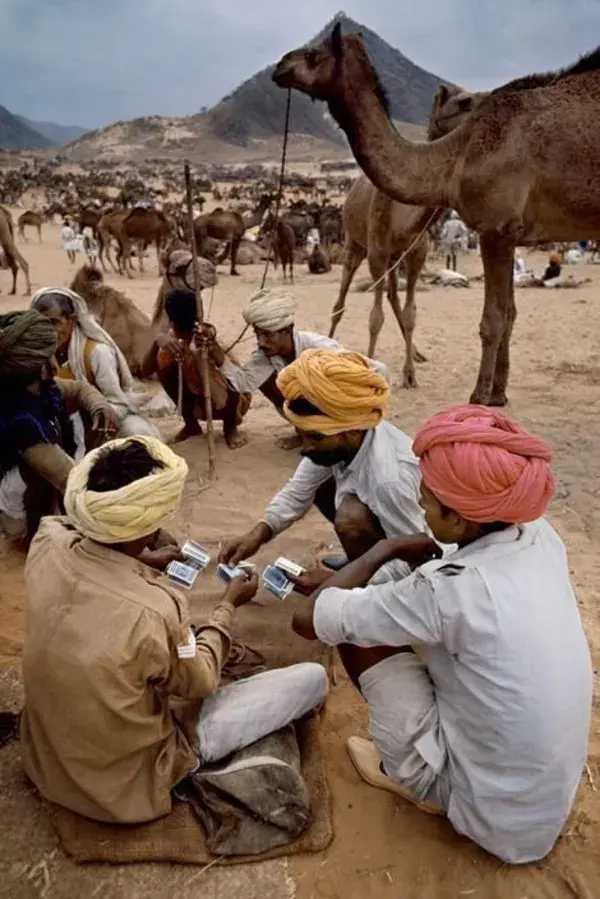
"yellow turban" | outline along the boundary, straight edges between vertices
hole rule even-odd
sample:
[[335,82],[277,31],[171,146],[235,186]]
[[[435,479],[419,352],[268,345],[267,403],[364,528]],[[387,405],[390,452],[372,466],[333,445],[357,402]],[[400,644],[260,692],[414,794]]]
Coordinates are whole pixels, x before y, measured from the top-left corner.
[[[67,516],[82,534],[102,544],[113,544],[135,540],[151,534],[178,508],[188,471],[187,463],[158,439],[144,436],[116,439],[89,453],[71,471],[68,478],[64,500]],[[87,489],[89,475],[100,454],[108,448],[117,448],[133,441],[143,444],[152,457],[163,463],[164,467],[117,490],[104,492],[91,491]]]
[[[277,378],[277,385],[285,398],[284,413],[289,421],[300,430],[332,435],[351,430],[368,430],[377,426],[385,415],[389,394],[389,387],[385,379],[371,367],[368,359],[360,353],[319,349],[307,349],[292,363],[280,372]],[[298,415],[289,409],[290,402],[302,397],[321,411],[320,415]]]

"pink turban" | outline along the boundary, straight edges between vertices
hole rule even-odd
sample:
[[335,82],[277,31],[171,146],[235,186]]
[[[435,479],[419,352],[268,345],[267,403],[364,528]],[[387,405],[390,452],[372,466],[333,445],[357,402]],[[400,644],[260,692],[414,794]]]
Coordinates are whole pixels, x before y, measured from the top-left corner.
[[552,454],[550,446],[492,408],[476,405],[461,405],[438,414],[425,423],[416,436],[413,446],[414,452],[420,459],[420,467],[423,481],[441,503],[459,513],[464,519],[476,522],[526,523],[543,516],[555,492],[555,481],[550,469]]

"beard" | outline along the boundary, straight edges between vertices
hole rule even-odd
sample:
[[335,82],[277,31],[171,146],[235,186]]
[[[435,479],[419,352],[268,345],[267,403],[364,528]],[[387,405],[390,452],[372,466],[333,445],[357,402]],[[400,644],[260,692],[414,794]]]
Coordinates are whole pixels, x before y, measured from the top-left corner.
[[308,459],[316,465],[323,467],[330,467],[347,461],[348,457],[347,450],[341,450],[321,451],[315,451],[301,452],[302,456]]

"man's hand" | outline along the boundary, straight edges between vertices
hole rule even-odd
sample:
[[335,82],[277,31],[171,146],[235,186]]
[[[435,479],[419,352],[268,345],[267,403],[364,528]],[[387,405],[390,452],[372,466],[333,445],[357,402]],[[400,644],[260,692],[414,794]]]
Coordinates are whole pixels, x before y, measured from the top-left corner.
[[246,576],[235,576],[229,583],[225,592],[224,599],[228,600],[236,608],[243,606],[255,597],[259,587],[259,582],[258,573],[252,569],[246,569]]
[[206,323],[201,325],[197,323],[194,328],[194,336],[192,344],[192,350],[198,350],[204,346],[208,347],[208,354],[214,363],[219,367],[225,362],[225,354],[219,345],[216,339],[216,331],[213,325]]
[[333,572],[327,570],[323,568],[315,568],[306,570],[296,577],[289,574],[285,575],[294,583],[296,592],[304,595],[309,596],[319,587],[323,584],[331,577]]
[[221,548],[218,561],[232,567],[254,555],[260,549],[262,545],[270,540],[272,536],[271,528],[263,522],[261,522],[250,531],[244,535],[237,537],[225,542]]
[[166,349],[172,354],[176,361],[180,362],[183,361],[183,342],[179,340],[172,335],[172,334],[159,334],[155,339],[155,344],[158,349]]
[[181,552],[180,547],[176,545],[171,545],[167,546],[163,546],[157,549],[144,549],[138,559],[150,567],[163,572],[172,561],[179,561],[184,562],[185,558]]
[[426,534],[418,534],[413,536],[404,538],[392,538],[381,542],[381,547],[387,561],[399,559],[408,563],[411,567],[415,568],[433,559],[441,558],[443,554],[441,547]]
[[106,442],[114,438],[118,432],[119,426],[119,422],[115,412],[108,403],[103,408],[95,412],[92,419],[92,424],[89,449],[94,449],[101,446]]

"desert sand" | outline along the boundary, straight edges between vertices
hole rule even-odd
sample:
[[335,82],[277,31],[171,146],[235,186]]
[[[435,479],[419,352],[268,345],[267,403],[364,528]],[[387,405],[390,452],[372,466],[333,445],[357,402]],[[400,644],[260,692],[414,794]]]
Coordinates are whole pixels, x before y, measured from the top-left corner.
[[[323,742],[333,802],[335,839],[326,853],[230,869],[212,868],[200,875],[193,869],[168,865],[77,866],[63,854],[46,814],[19,774],[17,744],[0,750],[0,897],[90,897],[108,899],[175,896],[322,899],[593,899],[600,894],[600,720],[596,698],[588,764],[574,812],[556,849],[542,864],[510,869],[454,833],[448,822],[427,817],[393,797],[361,783],[346,754],[345,741],[351,734],[367,735],[366,708],[338,667],[338,681],[331,693],[322,721]],[[549,519],[564,538],[595,665],[600,655],[600,504],[600,474],[595,471],[594,453],[600,440],[600,353],[596,342],[600,330],[599,267],[582,265],[568,271],[594,279],[578,290],[526,290],[517,292],[519,315],[514,332],[508,413],[550,441],[554,448],[558,490]],[[227,450],[217,424],[217,481],[200,491],[207,468],[206,441],[198,438],[179,445],[192,470],[184,502],[173,530],[215,548],[221,538],[247,529],[298,462],[297,453],[279,449],[275,440],[290,431],[261,396],[257,396],[244,425],[250,443],[238,451]],[[396,323],[388,313],[376,355],[393,371],[392,421],[411,435],[428,415],[467,399],[475,382],[480,350],[478,332],[484,286],[478,281],[469,288],[431,288],[418,293],[417,344],[429,361],[418,367],[419,388],[409,392],[400,388],[404,348]],[[0,540],[0,707],[16,707],[19,700],[19,658],[23,635],[25,595],[22,557]],[[260,283],[262,266],[244,267],[240,278],[231,278],[223,265],[208,316],[227,344],[241,331],[240,309]],[[339,266],[326,276],[311,276],[299,265],[296,284],[297,326],[326,332],[340,277]],[[58,225],[46,226],[41,246],[33,239],[19,245],[31,265],[32,286],[69,283],[74,272],[60,246]],[[313,512],[261,554],[261,561],[282,553],[307,564],[319,547],[333,543],[332,529]],[[346,314],[337,334],[346,347],[366,351],[370,295],[350,292]],[[150,254],[145,276],[130,280],[109,275],[107,281],[129,293],[144,310],[150,311],[158,284],[155,259]],[[0,311],[27,307],[27,297],[7,297],[11,275],[0,271]],[[269,599],[260,594],[249,613],[268,627]],[[481,273],[480,256],[474,251],[462,259],[459,268],[467,274]],[[179,426],[174,416],[157,421],[167,439]],[[540,274],[546,261],[542,254],[528,254],[527,263]],[[253,349],[251,340],[236,348],[242,359]],[[268,284],[280,283],[281,273],[270,271]],[[430,270],[441,264],[430,259]]]

